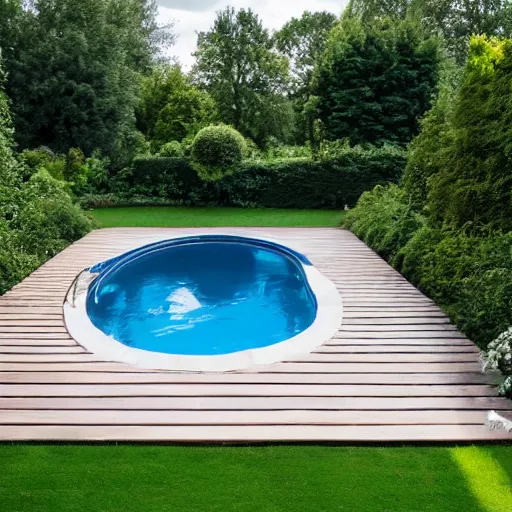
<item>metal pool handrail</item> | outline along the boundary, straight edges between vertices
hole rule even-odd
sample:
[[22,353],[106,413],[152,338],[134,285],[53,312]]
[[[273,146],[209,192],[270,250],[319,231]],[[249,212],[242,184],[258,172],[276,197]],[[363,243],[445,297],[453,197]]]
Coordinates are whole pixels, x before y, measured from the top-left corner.
[[[68,303],[71,307],[75,308],[76,295],[76,291],[79,280],[83,273],[90,270],[90,267],[88,267],[81,270],[73,280],[66,294],[64,303]],[[70,293],[71,295],[71,301],[70,298]]]

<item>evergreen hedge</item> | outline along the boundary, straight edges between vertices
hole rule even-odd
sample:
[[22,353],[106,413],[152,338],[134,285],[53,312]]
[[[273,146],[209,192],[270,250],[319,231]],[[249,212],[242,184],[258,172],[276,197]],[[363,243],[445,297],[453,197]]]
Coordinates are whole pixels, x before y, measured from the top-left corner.
[[[379,149],[363,150],[359,148],[350,148],[341,152],[334,157],[317,160],[306,158],[266,161],[246,161],[239,166],[235,173],[225,176],[214,182],[204,182],[187,160],[178,158],[139,158],[135,160],[131,169],[114,178],[113,192],[120,196],[125,204],[130,203],[125,198],[134,197],[151,198],[157,202],[165,201],[169,204],[186,205],[205,205],[212,204],[222,206],[284,208],[307,209],[337,209],[354,206],[361,194],[377,185],[399,181],[405,165],[405,154],[395,148],[384,147]],[[90,201],[87,206],[95,206]]]

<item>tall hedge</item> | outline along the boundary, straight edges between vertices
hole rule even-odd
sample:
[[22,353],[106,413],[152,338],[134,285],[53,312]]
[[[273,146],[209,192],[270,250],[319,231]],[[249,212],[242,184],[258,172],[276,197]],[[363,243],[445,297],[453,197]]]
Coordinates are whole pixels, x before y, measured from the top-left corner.
[[508,231],[512,229],[512,104],[510,100],[512,93],[512,40],[489,39],[484,36],[474,36],[471,41],[468,61],[465,69],[462,83],[454,108],[453,119],[445,129],[446,149],[439,154],[439,171],[430,178],[428,204],[432,217],[459,228],[470,223],[474,226],[485,225]]
[[118,189],[126,196],[141,196],[165,199],[170,203],[188,205],[198,205],[211,204],[227,206],[311,209],[337,209],[354,206],[361,194],[379,184],[397,182],[402,174],[405,164],[405,153],[395,148],[385,147],[364,151],[359,148],[347,149],[333,158],[318,160],[304,158],[270,161],[247,161],[240,166],[235,173],[225,176],[215,182],[203,182],[186,159],[168,158],[140,158],[135,160],[131,174],[117,179],[123,185]]

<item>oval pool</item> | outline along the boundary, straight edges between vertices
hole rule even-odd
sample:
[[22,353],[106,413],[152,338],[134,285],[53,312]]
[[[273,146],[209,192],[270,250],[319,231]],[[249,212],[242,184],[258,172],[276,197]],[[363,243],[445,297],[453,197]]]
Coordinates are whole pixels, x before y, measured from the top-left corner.
[[277,361],[309,352],[330,338],[341,323],[341,300],[333,284],[318,272],[303,255],[285,246],[266,240],[224,235],[203,235],[166,240],[141,247],[91,267],[88,271],[94,278],[88,288],[75,300],[76,304],[65,306],[66,322],[71,334],[85,347],[114,361],[127,362],[150,368],[198,371],[224,371]]

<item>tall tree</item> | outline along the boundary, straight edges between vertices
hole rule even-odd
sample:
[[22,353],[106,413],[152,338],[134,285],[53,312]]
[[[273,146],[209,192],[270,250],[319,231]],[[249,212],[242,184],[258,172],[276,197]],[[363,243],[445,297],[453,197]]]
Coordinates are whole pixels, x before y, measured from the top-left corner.
[[439,57],[438,45],[436,40],[423,37],[415,24],[408,22],[399,22],[384,18],[366,26],[357,20],[344,20],[333,30],[325,54],[316,71],[313,92],[316,102],[317,116],[324,124],[327,138],[334,140],[348,138],[352,144],[388,142],[402,144],[407,144],[417,132],[419,119],[429,107],[437,80]]
[[277,49],[290,60],[291,76],[292,77],[290,91],[293,96],[303,95],[308,90],[315,64],[324,51],[329,33],[337,21],[336,15],[325,11],[312,13],[306,10],[300,18],[293,18],[282,27],[274,36]]
[[482,34],[508,37],[512,36],[512,2],[508,0],[350,0],[344,14],[344,18],[356,18],[365,23],[371,23],[376,19],[384,17],[390,17],[394,19],[416,19],[426,28],[436,33],[440,32],[443,36],[450,54],[455,57],[458,63],[462,64],[467,56],[469,37],[474,34]]
[[196,62],[193,71],[197,83],[208,91],[217,103],[221,120],[232,125],[246,136],[250,136],[259,142],[263,142],[265,125],[255,120],[261,119],[261,111],[273,104],[277,109],[283,102],[283,96],[288,79],[288,61],[274,50],[272,38],[261,22],[257,15],[250,10],[241,9],[237,11],[230,6],[219,12],[210,31],[198,33],[198,48],[195,54]]
[[137,123],[140,130],[151,142],[153,149],[157,149],[163,144],[173,140],[182,141],[185,137],[193,135],[200,129],[217,120],[216,104],[208,93],[197,89],[191,82],[190,78],[183,73],[178,65],[162,66],[155,68],[151,74],[143,79],[141,90],[141,100],[137,112]]
[[123,155],[129,154],[136,140],[134,111],[138,98],[138,74],[146,70],[157,53],[157,45],[152,38],[158,30],[155,21],[156,5],[153,0],[35,0],[19,19],[16,39],[12,40],[13,52],[7,62],[8,80],[6,89],[12,100],[18,142],[22,148],[46,145],[59,152],[65,152],[71,147],[78,146],[87,154],[98,148],[114,160],[123,160]]

